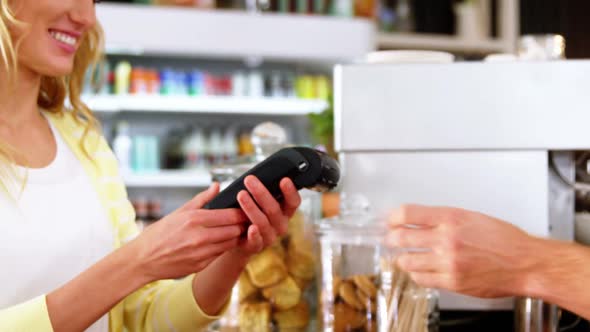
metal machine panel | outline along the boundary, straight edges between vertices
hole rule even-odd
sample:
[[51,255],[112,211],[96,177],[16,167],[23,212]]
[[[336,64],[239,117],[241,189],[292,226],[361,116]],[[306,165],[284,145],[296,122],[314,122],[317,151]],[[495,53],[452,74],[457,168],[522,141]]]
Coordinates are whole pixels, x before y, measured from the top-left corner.
[[335,71],[335,100],[336,148],[340,151],[444,150],[482,150],[527,149],[563,150],[586,149],[590,147],[590,137],[587,133],[587,125],[590,121],[590,94],[586,91],[590,85],[590,61],[560,61],[556,62],[474,63],[394,65],[349,65],[337,67]]
[[[478,211],[509,221],[531,233],[540,236],[548,236],[550,231],[548,199],[549,195],[548,155],[547,151],[497,151],[467,152],[366,152],[344,153],[341,156],[344,174],[342,182],[342,191],[365,195],[371,202],[374,212],[378,215],[384,215],[387,211],[405,203],[414,203],[430,205],[455,206]],[[475,310],[508,309],[512,308],[512,300],[481,300],[453,294],[443,294],[440,306],[444,309],[466,309]]]

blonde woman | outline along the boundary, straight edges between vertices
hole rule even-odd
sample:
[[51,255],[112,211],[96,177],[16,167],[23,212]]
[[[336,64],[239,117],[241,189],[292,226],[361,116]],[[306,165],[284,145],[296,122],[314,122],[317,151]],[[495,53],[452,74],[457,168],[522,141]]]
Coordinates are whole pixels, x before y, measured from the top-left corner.
[[[197,331],[222,312],[232,287],[251,255],[272,244],[277,236],[286,232],[288,220],[300,203],[300,198],[292,182],[286,179],[281,182],[285,203],[279,204],[255,177],[248,178],[245,182],[250,193],[242,192],[237,196],[242,209],[210,211],[199,209],[219,191],[216,184],[139,235],[134,222],[134,213],[118,174],[116,161],[97,129],[97,122],[80,98],[81,82],[89,64],[100,56],[101,34],[96,22],[94,0],[0,0],[0,331]],[[245,221],[251,221],[245,240],[239,235],[246,230]],[[64,106],[66,97],[70,100],[71,110]]]

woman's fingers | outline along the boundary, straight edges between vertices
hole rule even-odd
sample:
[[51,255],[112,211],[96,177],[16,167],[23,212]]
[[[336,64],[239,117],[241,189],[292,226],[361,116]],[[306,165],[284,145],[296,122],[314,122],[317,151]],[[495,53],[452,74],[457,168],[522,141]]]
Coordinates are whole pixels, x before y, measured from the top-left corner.
[[260,209],[252,198],[249,193],[245,191],[241,191],[238,195],[238,201],[242,209],[251,222],[256,225],[263,239],[265,245],[271,245],[276,239],[277,235],[268,218]]
[[283,206],[283,213],[289,217],[293,216],[296,211],[299,207],[301,203],[301,197],[292,180],[288,178],[284,178],[280,183],[280,187],[283,194],[284,201]]
[[196,240],[202,243],[209,243],[211,244],[218,243],[237,238],[239,238],[243,228],[239,225],[230,225],[232,226],[212,227],[210,228],[202,227],[196,230],[197,236]]
[[239,244],[239,238],[234,238],[234,239],[223,241],[224,242],[215,243],[200,247],[194,254],[193,258],[197,263],[220,255],[233,248],[237,247]]
[[214,182],[208,189],[198,194],[192,199],[177,210],[176,212],[188,211],[202,208],[204,206],[216,196],[219,192],[220,188],[218,182]]
[[251,225],[248,230],[247,237],[247,241],[245,247],[247,248],[245,248],[248,253],[255,254],[260,252],[264,247],[264,242],[259,230],[257,226],[255,225]]
[[195,268],[197,271],[201,271],[210,265],[214,261],[222,255],[220,253],[219,255],[211,257],[211,258],[201,261],[196,264]]
[[277,227],[276,223],[281,221],[284,217],[283,212],[280,205],[277,201],[271,194],[261,181],[254,176],[249,176],[244,179],[244,183],[247,189],[250,193],[255,201],[262,210],[267,217],[267,218],[273,226]]
[[215,227],[241,224],[247,222],[247,217],[243,211],[239,209],[222,209],[220,210],[197,210],[185,212],[178,218],[185,218],[198,226],[211,227]]

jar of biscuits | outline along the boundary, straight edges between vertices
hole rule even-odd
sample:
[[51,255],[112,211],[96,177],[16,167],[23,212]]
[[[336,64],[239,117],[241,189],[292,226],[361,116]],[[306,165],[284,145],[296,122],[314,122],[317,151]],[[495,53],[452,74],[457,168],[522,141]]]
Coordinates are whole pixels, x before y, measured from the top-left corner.
[[[315,292],[316,259],[313,245],[315,244],[314,221],[320,219],[321,209],[321,197],[319,193],[306,190],[301,190],[302,204],[290,221],[287,234],[273,245],[251,258],[234,289],[224,316],[210,327],[209,331],[272,332],[294,332],[315,331],[311,324],[317,303],[317,296]],[[286,135],[283,128],[271,123],[263,123],[255,128],[252,134],[252,142],[257,153],[231,165],[221,165],[213,169],[213,180],[220,182],[222,189],[256,164],[286,145]]]
[[351,331],[382,332],[437,332],[439,319],[438,308],[438,293],[434,290],[420,287],[411,280],[408,275],[396,267],[395,258],[401,250],[415,250],[413,249],[391,249],[382,244],[387,225],[370,216],[366,200],[359,196],[351,198],[343,198],[340,216],[316,222],[317,252],[320,262],[317,279],[318,285],[318,309],[317,313],[318,331],[343,332]]

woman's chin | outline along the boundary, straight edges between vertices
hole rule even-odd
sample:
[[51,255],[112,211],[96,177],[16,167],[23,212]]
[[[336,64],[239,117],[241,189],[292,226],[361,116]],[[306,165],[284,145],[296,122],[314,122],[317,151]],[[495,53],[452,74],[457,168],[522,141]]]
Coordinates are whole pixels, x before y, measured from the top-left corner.
[[61,77],[69,75],[72,71],[74,66],[73,65],[73,61],[57,61],[48,63],[40,67],[35,71],[42,76],[55,77]]

